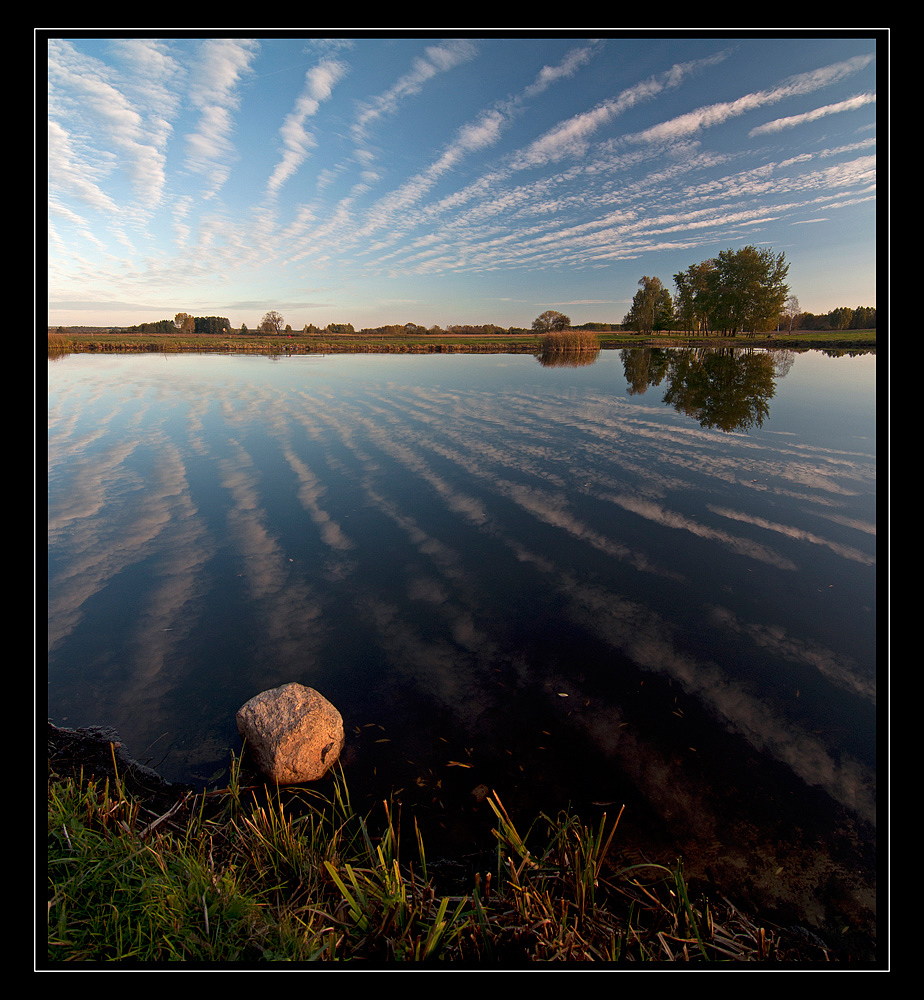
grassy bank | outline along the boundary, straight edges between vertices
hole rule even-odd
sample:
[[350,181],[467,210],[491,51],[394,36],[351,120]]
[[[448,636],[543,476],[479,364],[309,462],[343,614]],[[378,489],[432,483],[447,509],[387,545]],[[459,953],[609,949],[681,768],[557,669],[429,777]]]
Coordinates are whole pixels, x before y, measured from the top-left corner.
[[[250,353],[268,355],[328,354],[337,353],[542,353],[545,338],[538,334],[499,334],[487,336],[440,335],[368,338],[358,335],[333,336],[328,334],[313,336],[298,333],[269,336],[254,334],[221,336],[172,334],[158,335],[143,334],[67,332],[49,332],[49,355],[71,353]],[[791,334],[776,333],[771,336],[697,337],[674,333],[645,337],[630,333],[599,333],[590,335],[595,345],[603,349],[663,346],[809,348],[844,349],[876,348],[876,330],[859,331],[796,331]],[[564,331],[559,337],[584,343],[589,335],[584,331]]]
[[487,800],[494,816],[493,841],[476,860],[456,865],[449,879],[429,857],[416,825],[402,832],[399,804],[385,801],[373,814],[361,815],[354,809],[341,773],[310,789],[242,788],[239,761],[231,768],[228,786],[198,795],[188,791],[157,799],[132,792],[126,784],[113,751],[107,777],[49,761],[47,796],[47,968],[60,968],[62,963],[231,963],[354,962],[374,966],[423,962],[523,967],[536,962],[719,963],[831,961],[832,954],[806,940],[748,917],[725,899],[693,894],[680,867],[619,863],[619,816],[605,817],[593,828],[569,813],[539,818],[524,831],[510,818],[496,793]]

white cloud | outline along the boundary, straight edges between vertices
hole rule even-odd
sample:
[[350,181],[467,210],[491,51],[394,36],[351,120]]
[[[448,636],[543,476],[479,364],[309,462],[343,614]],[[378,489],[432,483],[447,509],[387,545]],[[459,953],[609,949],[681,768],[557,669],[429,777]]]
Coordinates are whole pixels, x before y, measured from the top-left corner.
[[212,197],[226,181],[230,171],[230,160],[233,154],[232,136],[234,123],[232,112],[238,107],[237,88],[243,76],[247,74],[258,50],[258,42],[244,39],[210,39],[203,42],[195,56],[195,67],[189,99],[200,115],[197,129],[186,137],[188,152],[188,165],[192,170],[209,177],[209,187],[205,194],[206,199]]
[[831,115],[860,108],[876,101],[876,94],[867,93],[855,96],[847,100],[824,106],[802,114],[778,119],[756,127],[749,132],[750,136],[773,133],[809,122]]
[[473,59],[477,53],[477,48],[471,41],[462,39],[426,48],[426,58],[418,57],[414,60],[412,69],[398,80],[389,90],[365,103],[360,110],[353,127],[354,138],[360,142],[365,136],[369,127],[383,116],[394,113],[403,100],[420,92],[428,81],[439,74]]
[[[171,113],[175,103],[163,86],[163,58],[156,68],[149,66],[151,76],[146,87],[137,87],[134,77],[124,77],[100,60],[79,53],[72,44],[62,39],[49,42],[49,177],[52,187],[61,182],[74,195],[98,208],[111,209],[110,200],[89,178],[99,180],[118,169],[130,180],[137,203],[123,212],[145,217],[160,203],[166,185],[165,146],[172,130],[164,115]],[[152,47],[141,47],[136,52],[144,66],[146,53],[157,61]]]
[[630,137],[633,141],[646,142],[665,142],[687,137],[703,129],[709,128],[758,108],[794,97],[809,94],[864,69],[874,58],[873,54],[851,59],[817,70],[792,76],[773,89],[748,94],[734,101],[717,103],[705,106],[642,131]]
[[586,152],[590,137],[612,120],[641,102],[651,99],[665,90],[679,86],[689,75],[706,66],[714,65],[725,57],[724,52],[708,58],[675,65],[665,73],[659,74],[622,91],[617,97],[600,103],[590,110],[577,115],[565,121],[548,131],[513,159],[514,170],[540,166],[557,161],[567,156],[580,156]]
[[572,77],[576,72],[590,61],[600,50],[600,43],[594,43],[588,46],[572,49],[561,62],[554,66],[544,66],[537,76],[535,80],[523,93],[523,97],[531,98],[540,94],[555,82]]
[[322,102],[330,98],[337,83],[347,72],[346,64],[335,60],[326,60],[311,68],[307,73],[303,90],[298,99],[295,108],[286,118],[280,130],[283,146],[282,156],[268,182],[267,191],[272,196],[276,194],[284,183],[296,172],[316,143],[315,137],[305,130],[305,121],[317,112]]

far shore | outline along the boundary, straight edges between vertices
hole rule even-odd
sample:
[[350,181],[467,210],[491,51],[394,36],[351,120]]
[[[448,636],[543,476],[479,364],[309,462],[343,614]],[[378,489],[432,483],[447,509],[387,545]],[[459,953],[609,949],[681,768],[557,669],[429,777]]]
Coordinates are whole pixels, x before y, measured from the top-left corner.
[[[542,334],[457,335],[449,334],[394,338],[365,337],[360,334],[338,336],[323,333],[312,335],[297,332],[268,336],[260,334],[196,335],[111,332],[89,332],[85,329],[58,328],[49,332],[49,352],[76,353],[249,353],[269,355],[294,355],[348,353],[515,353],[541,354]],[[876,348],[876,330],[814,331],[728,336],[696,336],[675,332],[647,336],[626,332],[602,332],[597,334],[600,349],[671,347],[754,347],[776,349],[870,350]]]

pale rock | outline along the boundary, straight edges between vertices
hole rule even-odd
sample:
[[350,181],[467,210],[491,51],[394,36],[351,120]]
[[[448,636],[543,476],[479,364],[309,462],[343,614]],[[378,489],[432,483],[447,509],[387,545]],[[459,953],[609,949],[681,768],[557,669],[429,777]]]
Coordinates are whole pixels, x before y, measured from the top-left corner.
[[238,729],[263,774],[281,786],[319,780],[338,759],[344,743],[344,733],[342,717],[335,707],[315,689],[296,683],[289,683],[256,695],[239,709],[236,716]]

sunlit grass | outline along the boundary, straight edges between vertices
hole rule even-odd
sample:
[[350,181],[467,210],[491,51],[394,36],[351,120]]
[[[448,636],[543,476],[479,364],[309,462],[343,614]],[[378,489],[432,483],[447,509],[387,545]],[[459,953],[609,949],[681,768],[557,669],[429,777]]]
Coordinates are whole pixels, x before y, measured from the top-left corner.
[[180,799],[157,817],[129,795],[118,778],[102,782],[48,772],[48,847],[47,962],[149,962],[242,963],[351,961],[368,963],[733,962],[786,958],[778,932],[752,922],[724,900],[692,899],[681,868],[642,863],[620,868],[612,857],[622,811],[589,827],[569,812],[539,817],[523,832],[495,792],[488,800],[494,816],[492,863],[449,892],[437,893],[430,876],[424,842],[415,822],[412,841],[401,843],[400,804],[384,801],[374,817],[355,812],[342,772],[320,792],[310,789],[241,788],[239,762],[234,760],[227,788]]

